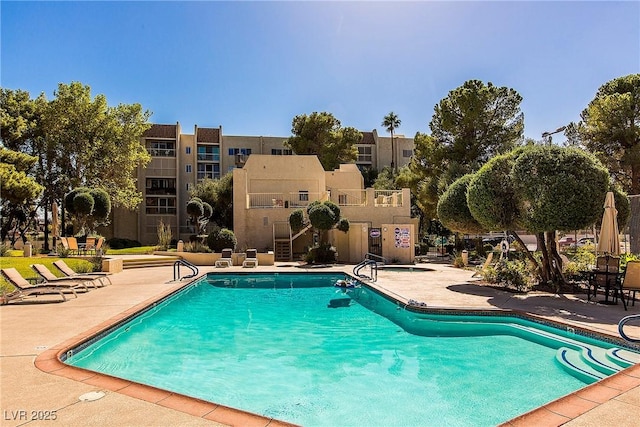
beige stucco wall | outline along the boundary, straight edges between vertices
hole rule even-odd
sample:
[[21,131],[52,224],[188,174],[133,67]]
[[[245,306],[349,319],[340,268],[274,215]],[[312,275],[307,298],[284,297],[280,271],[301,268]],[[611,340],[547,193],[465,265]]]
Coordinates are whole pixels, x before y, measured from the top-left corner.
[[331,171],[325,171],[325,180],[327,190],[336,189],[364,189],[364,180],[362,175],[356,164],[341,164],[338,169]]
[[405,224],[382,224],[382,248],[383,256],[388,262],[393,263],[397,262],[401,264],[413,264],[415,257],[415,228],[414,224],[409,223]]

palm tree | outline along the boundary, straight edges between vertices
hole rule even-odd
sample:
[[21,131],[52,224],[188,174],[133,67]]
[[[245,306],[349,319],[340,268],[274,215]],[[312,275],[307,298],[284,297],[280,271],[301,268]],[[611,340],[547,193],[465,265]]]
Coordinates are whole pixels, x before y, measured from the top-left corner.
[[395,161],[394,136],[394,130],[400,126],[401,121],[398,117],[394,112],[391,112],[385,116],[383,120],[382,124],[391,135],[391,146],[392,154],[391,163],[391,167],[394,172],[397,172],[397,165]]

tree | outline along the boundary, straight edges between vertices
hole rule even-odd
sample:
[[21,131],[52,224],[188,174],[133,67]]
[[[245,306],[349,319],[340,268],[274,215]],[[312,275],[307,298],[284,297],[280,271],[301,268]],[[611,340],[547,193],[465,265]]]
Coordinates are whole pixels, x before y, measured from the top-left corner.
[[394,173],[397,172],[397,163],[395,160],[396,156],[394,146],[394,130],[401,125],[401,121],[397,115],[392,111],[383,118],[382,126],[391,134],[391,149],[392,153],[391,162],[391,168]]
[[355,145],[362,139],[362,134],[353,127],[342,127],[340,121],[330,113],[324,112],[314,112],[310,115],[303,114],[295,117],[292,122],[292,137],[285,141],[285,145],[298,155],[317,155],[324,169],[328,171],[336,169],[342,163],[352,163],[356,161],[358,153]]
[[438,198],[452,182],[466,174],[475,172],[490,159],[499,154],[508,152],[523,141],[524,119],[519,107],[523,98],[513,89],[495,86],[491,83],[485,84],[478,80],[470,80],[453,90],[434,107],[434,114],[430,123],[431,135],[419,133],[415,135],[415,152],[409,167],[416,177],[414,191],[419,205],[428,217],[435,217]]
[[206,232],[206,227],[213,212],[213,209],[209,203],[203,202],[200,198],[194,197],[187,204],[186,210],[191,222],[194,226],[194,232],[198,235],[202,235]]
[[37,158],[0,147],[0,204],[0,242],[10,237],[12,247],[16,242],[18,235],[26,242],[26,237],[25,233],[34,222],[36,215],[35,201],[45,189],[27,174],[36,162]]
[[[556,231],[570,231],[591,226],[601,218],[603,201],[609,188],[609,176],[607,170],[594,156],[575,148],[563,148],[555,146],[531,146],[499,157],[489,162],[475,174],[469,185],[467,197],[470,213],[482,224],[491,228],[495,226],[507,230],[513,230],[517,227],[537,235],[538,248],[543,256],[539,264],[524,246],[529,260],[537,266],[541,281],[554,283],[559,286],[563,284],[562,263],[555,244]],[[511,231],[518,241],[522,242],[515,232]]]
[[70,84],[60,84],[51,102],[43,94],[32,100],[28,92],[20,90],[0,89],[0,125],[2,142],[5,147],[38,157],[34,172],[35,179],[46,187],[39,204],[45,211],[45,237],[47,232],[47,213],[53,201],[61,201],[70,189],[82,186],[104,189],[115,206],[134,210],[142,201],[142,194],[138,191],[134,172],[137,167],[146,165],[150,161],[150,157],[140,139],[144,131],[150,126],[148,119],[151,113],[143,110],[139,104],[121,104],[115,107],[109,107],[104,95],[91,96],[91,88],[75,81]]
[[205,179],[194,186],[190,193],[191,198],[198,198],[210,205],[212,209],[210,220],[219,227],[233,229],[233,173],[229,173],[218,179]]
[[474,177],[472,173],[460,178],[453,183],[449,187],[440,198],[437,207],[438,217],[443,225],[449,229],[458,233],[473,234],[485,231],[481,224],[471,214],[467,201],[467,191],[469,184]]
[[94,231],[98,225],[106,225],[108,222],[108,217],[111,211],[111,202],[106,191],[100,188],[77,187],[66,194],[64,198],[64,205],[66,210],[75,220],[78,231],[86,235]]
[[585,147],[596,155],[609,170],[614,181],[630,194],[640,194],[640,74],[633,74],[611,80],[600,87],[594,98],[581,114],[581,121],[578,125],[578,132]]

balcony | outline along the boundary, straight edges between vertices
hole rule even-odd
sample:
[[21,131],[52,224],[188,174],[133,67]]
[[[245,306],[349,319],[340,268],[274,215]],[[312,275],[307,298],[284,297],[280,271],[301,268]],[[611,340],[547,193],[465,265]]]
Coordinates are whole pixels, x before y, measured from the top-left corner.
[[251,193],[247,194],[247,209],[286,208],[304,208],[314,201],[319,200],[321,201],[328,200],[328,193],[326,192],[321,193],[307,192],[292,192],[288,193]]

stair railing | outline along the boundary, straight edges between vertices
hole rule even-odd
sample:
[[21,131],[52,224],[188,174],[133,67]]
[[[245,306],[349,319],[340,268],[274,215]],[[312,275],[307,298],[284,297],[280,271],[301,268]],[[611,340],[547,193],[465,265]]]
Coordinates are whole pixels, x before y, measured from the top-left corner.
[[640,339],[637,339],[629,337],[624,331],[624,327],[626,323],[632,320],[636,319],[640,319],[640,314],[636,314],[634,315],[630,315],[625,317],[621,319],[618,325],[618,329],[620,336],[626,340],[626,341],[634,343],[640,343]]
[[[198,275],[199,273],[197,266],[183,259],[180,259],[175,262],[173,267],[174,275],[173,281],[180,281],[184,279],[192,278]],[[181,277],[180,274],[180,266],[183,265],[191,270],[192,273]]]

